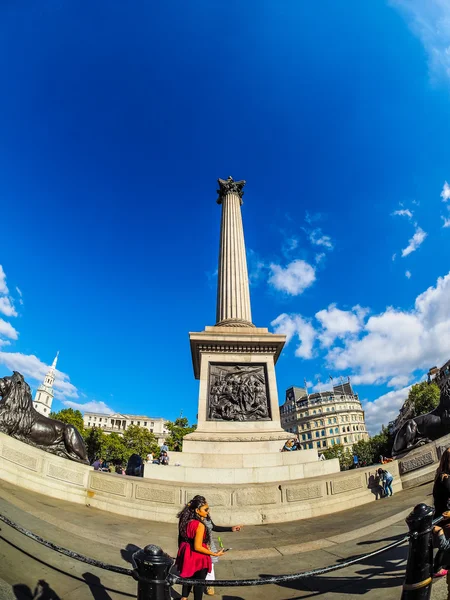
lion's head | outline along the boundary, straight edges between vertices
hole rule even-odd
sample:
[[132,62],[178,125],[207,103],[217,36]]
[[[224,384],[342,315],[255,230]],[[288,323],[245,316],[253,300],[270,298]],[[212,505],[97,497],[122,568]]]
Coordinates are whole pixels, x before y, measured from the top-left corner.
[[0,379],[0,406],[2,406],[4,412],[6,408],[20,412],[26,411],[33,407],[30,387],[25,381],[23,376],[19,373],[14,371],[12,376],[8,376]]
[[33,406],[30,387],[25,381],[22,375],[14,371],[12,376],[8,376],[0,379],[0,431],[16,437],[21,436],[26,436],[33,424],[37,413]]

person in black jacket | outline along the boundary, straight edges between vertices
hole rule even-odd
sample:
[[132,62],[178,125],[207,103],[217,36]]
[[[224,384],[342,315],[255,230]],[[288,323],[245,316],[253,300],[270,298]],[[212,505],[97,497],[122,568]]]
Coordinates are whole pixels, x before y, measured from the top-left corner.
[[[241,531],[243,525],[238,525],[227,527],[219,526],[214,523],[211,518],[210,513],[204,523],[210,532],[210,547],[211,551],[216,552],[218,551],[212,533],[213,531],[218,533],[227,532],[236,532]],[[206,575],[206,582],[215,580],[214,564],[218,562],[218,557],[212,556],[212,568],[210,572]],[[202,496],[197,495],[190,501],[199,501],[206,505],[206,499]],[[207,586],[205,592],[208,595],[214,595],[214,587],[210,586]]]

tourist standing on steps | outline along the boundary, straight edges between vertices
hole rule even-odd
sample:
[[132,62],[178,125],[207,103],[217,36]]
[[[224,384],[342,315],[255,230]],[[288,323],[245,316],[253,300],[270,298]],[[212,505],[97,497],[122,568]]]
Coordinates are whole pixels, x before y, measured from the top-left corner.
[[[217,548],[212,533],[213,531],[218,533],[227,532],[237,532],[242,529],[242,525],[237,525],[228,527],[218,526],[213,522],[210,514],[210,512],[205,520],[205,526],[209,529],[211,541],[210,542],[210,548],[213,552],[217,552]],[[212,566],[211,571],[207,574],[206,579],[207,583],[214,581],[216,579],[215,574],[215,565],[219,560],[217,556],[212,556]],[[206,504],[206,499],[202,496],[195,496],[191,501],[198,501]],[[206,586],[206,595],[214,595],[214,587],[210,586]]]
[[[185,508],[178,514],[179,521],[178,554],[175,562],[181,577],[205,580],[212,567],[211,556],[222,556],[223,550],[214,553],[209,547],[211,541],[210,530],[204,525],[209,512],[209,507],[203,497],[198,497],[187,504]],[[202,600],[203,596],[204,585],[195,585],[194,590],[194,600]],[[193,586],[184,584],[182,588],[182,600],[187,600]]]

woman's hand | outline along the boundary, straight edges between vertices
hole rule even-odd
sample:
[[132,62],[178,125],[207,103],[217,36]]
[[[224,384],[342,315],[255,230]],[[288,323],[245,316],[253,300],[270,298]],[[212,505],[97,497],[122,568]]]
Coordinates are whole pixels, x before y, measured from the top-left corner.
[[210,554],[213,556],[219,557],[223,555],[224,553],[224,549],[220,549],[218,552]]
[[241,525],[235,525],[237,526],[232,526],[231,531],[232,529],[232,532],[240,531],[241,530],[243,526]]
[[442,528],[438,526],[434,526],[432,532],[436,535],[441,535],[443,534],[443,530]]
[[442,514],[442,515],[445,519],[449,519],[450,517],[450,511],[444,511]]

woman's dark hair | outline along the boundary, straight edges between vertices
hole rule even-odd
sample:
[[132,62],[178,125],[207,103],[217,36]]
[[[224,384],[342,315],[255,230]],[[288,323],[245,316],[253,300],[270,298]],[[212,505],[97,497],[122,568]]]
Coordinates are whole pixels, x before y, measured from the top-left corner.
[[440,476],[442,480],[443,479],[442,475],[450,475],[450,448],[447,448],[443,453],[441,457],[439,465],[436,472],[436,476],[435,479],[438,479]]
[[[192,520],[196,520],[202,522],[202,520],[195,510],[208,503],[203,496],[196,495],[184,508],[177,516],[179,520],[179,538],[183,541],[189,541],[187,537],[187,525]],[[209,528],[205,527],[206,537],[205,535],[205,541],[208,545],[210,542],[210,533]]]

